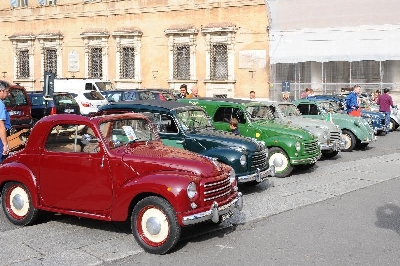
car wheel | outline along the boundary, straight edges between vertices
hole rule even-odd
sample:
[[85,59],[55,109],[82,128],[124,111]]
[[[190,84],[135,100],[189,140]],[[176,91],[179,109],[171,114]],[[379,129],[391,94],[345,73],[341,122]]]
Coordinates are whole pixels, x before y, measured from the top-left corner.
[[276,147],[273,147],[269,149],[269,155],[268,162],[269,160],[269,165],[274,165],[275,167],[275,177],[282,178],[286,177],[287,176],[292,172],[293,168],[288,157],[284,151],[280,148]]
[[332,158],[336,156],[339,152],[337,151],[322,151],[322,155],[326,158]]
[[7,218],[15,225],[28,225],[33,223],[36,219],[38,215],[38,211],[33,205],[31,195],[29,191],[23,184],[15,182],[9,182],[3,187],[2,194],[2,206]]
[[394,119],[390,118],[389,127],[389,131],[391,132],[395,130],[397,128],[395,127],[396,123]]
[[180,238],[181,228],[177,220],[176,214],[169,202],[162,198],[154,196],[150,196],[139,201],[132,211],[131,222],[132,232],[136,240],[143,249],[148,252],[154,254],[164,254],[174,247]]
[[343,150],[341,151],[349,152],[353,150],[356,144],[356,139],[354,135],[351,131],[346,130],[342,130],[342,138],[345,143],[345,146]]

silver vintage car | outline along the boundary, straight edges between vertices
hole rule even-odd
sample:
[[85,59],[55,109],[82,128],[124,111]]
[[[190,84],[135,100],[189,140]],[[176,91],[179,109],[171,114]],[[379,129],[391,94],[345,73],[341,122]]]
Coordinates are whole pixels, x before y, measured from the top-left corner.
[[289,102],[266,101],[265,103],[269,106],[271,111],[274,116],[276,121],[280,123],[287,124],[305,129],[317,136],[320,144],[321,153],[327,158],[331,158],[337,155],[340,150],[344,148],[345,144],[342,139],[342,132],[339,126],[336,125],[330,121],[326,121],[306,118],[302,117],[302,116],[295,105]]

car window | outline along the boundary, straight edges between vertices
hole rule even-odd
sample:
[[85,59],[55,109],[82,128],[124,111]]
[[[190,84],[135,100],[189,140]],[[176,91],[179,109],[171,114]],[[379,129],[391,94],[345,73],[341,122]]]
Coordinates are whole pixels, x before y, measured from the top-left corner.
[[155,97],[153,93],[148,91],[141,91],[143,92],[139,92],[139,99],[142,100],[155,100]]
[[95,153],[99,152],[99,145],[98,140],[95,135],[93,129],[86,125],[76,124],[60,124],[53,127],[48,136],[45,145],[45,149],[50,152],[64,152],[75,153],[79,152],[88,153]]
[[216,112],[213,119],[216,122],[222,122],[229,123],[230,119],[232,118],[236,118],[240,124],[244,124],[247,122],[243,113],[239,108],[229,107],[219,107]]
[[114,92],[107,94],[107,100],[110,102],[117,102],[121,101],[122,97],[122,92]]
[[77,103],[75,99],[74,99],[72,95],[68,94],[62,94],[56,95],[57,94],[53,95],[53,98],[56,105],[69,105],[74,104],[72,105],[77,105]]
[[41,95],[31,95],[31,105],[33,106],[37,106],[44,105],[45,103],[44,97]]
[[128,92],[124,92],[123,95],[123,101],[128,101],[137,100],[136,93],[133,91],[126,91]]
[[178,128],[172,116],[165,114],[153,113],[149,112],[145,112],[144,115],[146,115],[159,132],[164,133],[178,133]]
[[279,104],[278,106],[282,113],[286,116],[301,116],[300,112],[294,104]]
[[19,106],[23,105],[27,105],[28,103],[26,96],[25,91],[21,89],[10,89],[10,95],[5,99],[3,101],[6,107],[7,106],[13,106],[17,105]]
[[258,105],[260,106],[250,106],[246,107],[246,111],[251,120],[260,120],[264,119],[269,120],[273,120],[274,117],[273,114],[276,111],[271,109],[273,108],[263,105]]
[[99,92],[97,91],[92,91],[88,92],[85,92],[83,93],[84,97],[88,99],[89,100],[105,100],[104,96]]
[[176,116],[180,123],[185,129],[190,130],[200,130],[213,128],[212,122],[209,119],[209,118],[203,110],[178,110]]
[[104,122],[100,125],[100,130],[107,143],[110,148],[114,148],[119,146],[137,142],[146,141],[159,140],[158,133],[152,126],[149,121],[142,118],[138,118],[134,119],[121,119]]

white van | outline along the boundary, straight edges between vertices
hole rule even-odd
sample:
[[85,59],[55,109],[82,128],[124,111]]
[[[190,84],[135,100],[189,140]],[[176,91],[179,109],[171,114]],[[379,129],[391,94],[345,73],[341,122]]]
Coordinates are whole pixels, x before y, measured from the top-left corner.
[[99,79],[72,78],[54,78],[54,92],[67,92],[76,94],[81,91],[89,91],[94,90],[100,92],[110,90],[115,90],[115,86],[111,81],[107,81]]

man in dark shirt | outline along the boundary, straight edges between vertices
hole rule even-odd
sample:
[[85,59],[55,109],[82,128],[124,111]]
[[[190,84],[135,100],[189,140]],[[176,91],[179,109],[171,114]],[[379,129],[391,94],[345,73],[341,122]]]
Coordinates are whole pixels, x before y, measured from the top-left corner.
[[390,133],[389,132],[390,118],[391,111],[391,107],[395,108],[394,107],[394,106],[392,98],[389,94],[389,89],[387,88],[385,88],[383,94],[378,97],[377,103],[379,106],[379,111],[385,114],[386,130],[386,134]]

